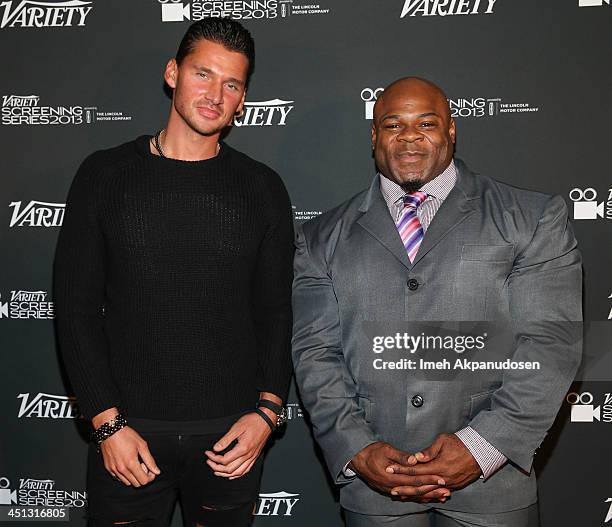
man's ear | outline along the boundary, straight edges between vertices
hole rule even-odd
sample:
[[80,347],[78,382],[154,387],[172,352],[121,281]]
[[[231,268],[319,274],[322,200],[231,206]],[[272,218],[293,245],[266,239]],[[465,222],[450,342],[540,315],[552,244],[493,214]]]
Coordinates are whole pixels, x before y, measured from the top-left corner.
[[173,89],[175,88],[177,83],[178,77],[178,65],[175,59],[173,58],[168,61],[164,73],[164,79],[167,84]]
[[456,140],[456,128],[455,121],[452,117],[450,120],[449,127],[449,135],[451,138],[453,144],[455,144]]
[[376,142],[377,133],[375,124],[373,122],[371,129],[371,136],[372,150],[374,150]]
[[245,88],[239,104],[237,108],[237,112],[240,113],[242,113],[244,109],[244,106],[246,98],[246,94],[247,92]]

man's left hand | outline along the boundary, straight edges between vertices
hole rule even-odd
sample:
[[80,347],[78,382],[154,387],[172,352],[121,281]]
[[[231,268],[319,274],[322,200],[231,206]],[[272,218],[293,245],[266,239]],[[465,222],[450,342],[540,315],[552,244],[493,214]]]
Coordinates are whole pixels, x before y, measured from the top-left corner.
[[[454,490],[465,487],[481,476],[481,468],[463,442],[455,434],[440,434],[431,446],[407,458],[405,464],[393,464],[388,466],[386,471],[413,476],[436,474],[443,478],[445,482],[445,487]],[[390,493],[400,496],[405,495],[406,491],[403,487],[394,487]]]
[[[249,413],[240,418],[230,429],[213,447],[213,451],[205,451],[207,458],[206,462],[213,470],[215,475],[231,479],[236,479],[248,473],[258,458],[268,438],[271,434],[271,430],[267,423],[256,413]],[[229,447],[234,440],[238,440],[236,445],[223,455],[218,454]]]

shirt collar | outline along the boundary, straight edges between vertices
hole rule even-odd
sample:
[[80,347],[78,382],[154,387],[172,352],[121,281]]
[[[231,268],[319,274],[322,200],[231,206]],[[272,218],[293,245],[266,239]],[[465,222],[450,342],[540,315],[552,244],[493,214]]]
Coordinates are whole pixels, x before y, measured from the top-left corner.
[[[420,188],[419,190],[428,194],[428,196],[434,197],[441,201],[444,201],[456,183],[457,173],[455,165],[452,159],[447,168],[440,174]],[[380,190],[387,205],[390,209],[397,201],[403,197],[406,193],[400,186],[383,175],[379,172],[380,186]]]

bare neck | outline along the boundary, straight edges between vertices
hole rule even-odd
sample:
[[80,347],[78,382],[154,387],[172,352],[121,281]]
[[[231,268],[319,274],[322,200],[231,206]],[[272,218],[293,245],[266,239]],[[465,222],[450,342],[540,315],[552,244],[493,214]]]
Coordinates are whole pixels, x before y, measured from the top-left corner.
[[[220,132],[209,136],[202,135],[192,129],[177,115],[173,112],[171,112],[167,125],[161,136],[161,143],[164,155],[169,158],[186,161],[196,161],[209,159],[216,156],[218,152],[218,143]],[[152,149],[153,154],[158,153]]]

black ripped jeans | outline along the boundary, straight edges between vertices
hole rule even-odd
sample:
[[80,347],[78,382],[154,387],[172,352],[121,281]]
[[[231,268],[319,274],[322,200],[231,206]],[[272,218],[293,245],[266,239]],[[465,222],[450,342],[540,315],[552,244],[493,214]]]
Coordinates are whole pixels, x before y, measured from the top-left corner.
[[166,431],[145,431],[138,427],[138,420],[130,420],[130,425],[140,433],[147,442],[150,450],[162,473],[149,484],[139,488],[134,488],[112,478],[104,467],[102,456],[93,444],[89,447],[87,486],[88,496],[88,518],[90,527],[108,527],[123,523],[141,527],[165,527],[169,525],[176,502],[180,501],[185,527],[246,527],[251,525],[254,507],[257,500],[262,470],[263,456],[261,456],[246,475],[234,480],[216,476],[206,462],[205,450],[212,450],[212,446],[226,432],[210,433],[170,433]]

